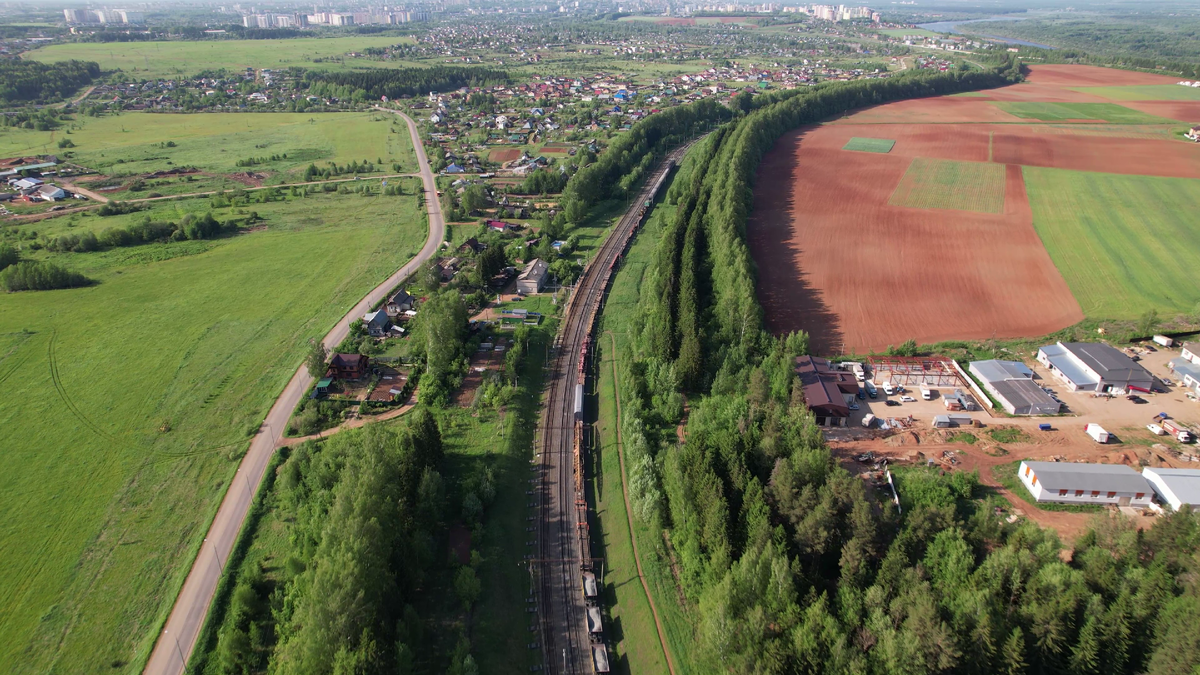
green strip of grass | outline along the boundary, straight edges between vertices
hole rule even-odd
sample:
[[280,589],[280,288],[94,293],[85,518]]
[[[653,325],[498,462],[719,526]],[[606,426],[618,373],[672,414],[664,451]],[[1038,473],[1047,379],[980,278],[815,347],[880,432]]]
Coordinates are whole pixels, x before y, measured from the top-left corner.
[[895,144],[895,140],[886,139],[857,137],[852,137],[846,144],[842,150],[881,153],[889,153]]
[[1169,124],[1173,121],[1151,115],[1112,103],[1059,103],[1037,102],[994,102],[993,104],[1010,114],[1020,118],[1044,121],[1097,120],[1115,124]]
[[1188,87],[1174,84],[1170,85],[1149,85],[1106,87],[1076,87],[1070,89],[1115,101],[1200,101],[1200,88]]

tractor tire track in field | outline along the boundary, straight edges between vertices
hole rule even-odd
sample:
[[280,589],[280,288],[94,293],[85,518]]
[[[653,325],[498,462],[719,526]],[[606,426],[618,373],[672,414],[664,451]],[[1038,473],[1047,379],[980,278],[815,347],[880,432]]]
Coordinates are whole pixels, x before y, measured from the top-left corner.
[[105,431],[83,413],[67,392],[65,387],[62,383],[56,356],[57,330],[53,329],[48,344],[48,361],[53,384],[60,398],[71,414],[88,428],[95,433],[108,441],[116,443],[116,439],[110,434]]

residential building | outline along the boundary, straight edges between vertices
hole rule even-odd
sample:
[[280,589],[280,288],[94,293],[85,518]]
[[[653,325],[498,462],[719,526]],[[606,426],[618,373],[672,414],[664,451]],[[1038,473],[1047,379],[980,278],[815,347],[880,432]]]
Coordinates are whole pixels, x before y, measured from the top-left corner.
[[1146,478],[1126,465],[1033,461],[1022,461],[1018,469],[1018,477],[1037,502],[1053,502],[1075,504],[1092,504],[1145,507],[1150,505],[1154,492]]
[[518,277],[516,283],[516,288],[518,293],[524,295],[528,295],[537,293],[541,291],[547,278],[549,265],[544,261],[540,259],[534,259],[527,266]]
[[327,376],[337,379],[347,380],[362,379],[369,371],[369,357],[364,355],[335,353],[331,358]]
[[849,403],[856,397],[859,384],[852,373],[834,369],[828,360],[817,357],[803,356],[795,360],[795,371],[800,380],[807,407],[812,411],[819,426],[846,427],[850,413]]
[[404,290],[399,290],[396,294],[391,297],[385,307],[385,311],[389,317],[396,317],[411,309],[414,304],[414,298]]
[[1059,413],[1062,405],[1047,393],[1033,379],[1033,371],[1019,361],[987,360],[970,362],[968,366],[969,372],[980,382],[982,386],[1010,415],[1050,415]]
[[388,333],[388,331],[391,326],[391,322],[385,310],[376,310],[363,316],[363,324],[369,335],[373,337],[385,337]]
[[1147,467],[1142,470],[1142,475],[1149,483],[1157,496],[1160,503],[1169,505],[1172,509],[1177,511],[1181,509],[1183,505],[1187,505],[1194,509],[1200,506],[1200,469],[1184,469]]
[[1058,343],[1039,348],[1037,360],[1049,369],[1051,373],[1073,391],[1118,392],[1136,391],[1151,392],[1155,376],[1124,353],[1104,343]]

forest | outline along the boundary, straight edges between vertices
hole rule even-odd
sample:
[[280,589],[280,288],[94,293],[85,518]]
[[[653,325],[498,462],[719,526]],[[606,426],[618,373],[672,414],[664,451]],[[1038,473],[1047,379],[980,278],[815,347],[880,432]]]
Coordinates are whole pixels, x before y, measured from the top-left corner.
[[[1191,673],[1200,660],[1198,573],[1200,569],[1200,523],[1187,511],[1165,518],[1149,532],[1140,532],[1120,518],[1102,518],[1068,550],[1053,533],[1028,522],[1009,523],[996,514],[1003,501],[980,485],[975,475],[913,468],[895,470],[900,506],[839,466],[807,409],[793,369],[794,359],[809,350],[805,333],[774,337],[764,331],[755,294],[755,269],[744,239],[755,173],[763,155],[785,131],[846,110],[898,99],[999,86],[1020,80],[1016,63],[1009,61],[988,72],[917,73],[888,79],[829,85],[743,107],[744,115],[716,130],[686,157],[666,197],[677,207],[642,283],[632,354],[621,354],[622,420],[635,516],[655,530],[664,530],[685,608],[694,621],[696,661],[726,673],[1006,673]],[[684,414],[680,391],[688,395],[685,443],[678,445],[675,429]]]
[[378,100],[385,96],[390,99],[426,95],[432,92],[442,92],[467,87],[483,87],[508,83],[510,78],[507,72],[493,69],[446,66],[437,66],[426,68],[403,68],[337,72],[309,71],[305,76],[311,94],[326,97],[336,97],[343,100]]
[[0,62],[0,107],[27,103],[40,104],[57,102],[73,94],[81,88],[89,85],[101,74],[98,63],[73,60],[51,63],[44,63],[13,58],[2,58]]
[[1034,18],[1017,21],[993,21],[968,24],[964,27],[983,34],[1000,35],[1048,44],[1077,52],[1085,51],[1100,62],[1104,59],[1115,59],[1112,63],[1152,69],[1161,64],[1172,70],[1189,69],[1188,77],[1194,77],[1200,52],[1200,21],[1182,16],[1150,16],[1139,14],[1134,16],[1056,18],[1052,19]]

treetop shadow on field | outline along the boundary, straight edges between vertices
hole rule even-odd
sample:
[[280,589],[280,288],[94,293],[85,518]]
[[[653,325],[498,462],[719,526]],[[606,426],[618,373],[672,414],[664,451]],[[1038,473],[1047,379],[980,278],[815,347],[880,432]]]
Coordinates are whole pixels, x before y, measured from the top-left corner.
[[[839,316],[821,297],[798,262],[803,250],[800,245],[804,235],[802,215],[794,198],[792,186],[800,168],[794,159],[794,149],[814,127],[809,126],[783,136],[763,158],[756,179],[754,205],[747,223],[747,238],[751,254],[757,268],[756,293],[763,310],[766,327],[773,334],[778,335],[803,329],[810,334],[810,351],[815,354],[840,354],[844,339]],[[846,232],[845,246],[853,245],[852,233]],[[820,167],[802,167],[806,170],[824,170]]]

